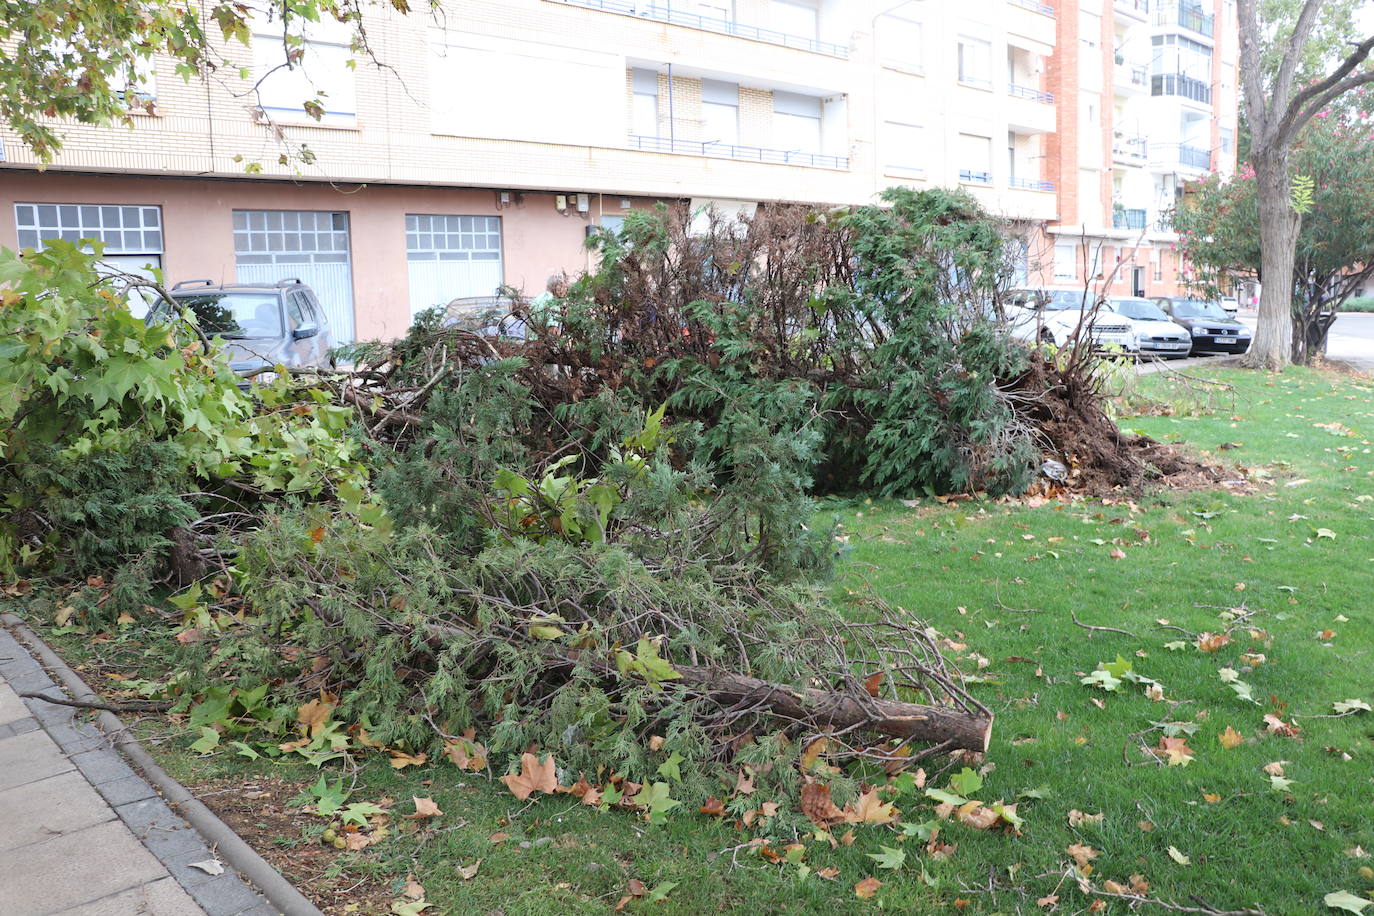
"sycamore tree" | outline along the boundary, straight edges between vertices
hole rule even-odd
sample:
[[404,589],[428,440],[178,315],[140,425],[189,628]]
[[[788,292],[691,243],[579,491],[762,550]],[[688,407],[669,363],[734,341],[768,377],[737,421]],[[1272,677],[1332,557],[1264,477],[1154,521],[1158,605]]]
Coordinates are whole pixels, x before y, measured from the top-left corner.
[[[43,162],[51,162],[61,146],[62,121],[103,125],[125,123],[141,77],[156,56],[171,58],[183,79],[209,79],[226,74],[242,80],[252,78],[244,63],[253,23],[269,23],[274,35],[280,35],[280,61],[272,69],[300,67],[306,60],[305,31],[313,21],[332,20],[353,26],[352,48],[356,58],[369,55],[364,15],[369,7],[387,7],[408,13],[410,0],[210,0],[202,4],[192,0],[0,0],[0,117]],[[320,97],[301,99],[302,109],[318,120],[324,110]]]
[[[1303,0],[1296,9],[1289,28],[1264,30],[1270,23],[1262,20],[1260,6],[1267,12],[1275,5],[1257,0],[1238,0],[1240,27],[1240,72],[1243,101],[1250,138],[1250,160],[1254,173],[1259,255],[1263,279],[1258,326],[1246,363],[1257,368],[1278,369],[1292,360],[1294,269],[1303,214],[1304,182],[1294,188],[1291,160],[1294,145],[1317,115],[1327,110],[1349,92],[1374,81],[1374,69],[1368,60],[1374,49],[1374,35],[1344,47],[1332,61],[1312,52],[1327,9],[1327,0]],[[1304,78],[1317,69],[1322,75]]]
[[[1374,89],[1359,89],[1346,98],[1352,104],[1319,112],[1290,154],[1295,178],[1288,203],[1301,218],[1294,254],[1289,321],[1293,332],[1289,355],[1293,362],[1305,363],[1321,353],[1337,309],[1374,274],[1374,148]],[[1174,211],[1173,224],[1190,268],[1192,285],[1209,296],[1217,295],[1228,279],[1255,278],[1267,287],[1278,284],[1266,273],[1261,242],[1253,230],[1259,218],[1259,180],[1254,166],[1247,162],[1229,181],[1213,175]]]

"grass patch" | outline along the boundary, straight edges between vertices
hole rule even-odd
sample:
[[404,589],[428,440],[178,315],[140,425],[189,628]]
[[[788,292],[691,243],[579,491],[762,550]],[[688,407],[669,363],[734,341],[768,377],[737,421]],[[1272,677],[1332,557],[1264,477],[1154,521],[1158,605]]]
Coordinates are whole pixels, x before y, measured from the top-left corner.
[[[1323,894],[1343,888],[1369,897],[1374,880],[1346,850],[1374,846],[1374,713],[1328,718],[1333,702],[1353,698],[1374,702],[1374,611],[1370,599],[1374,575],[1374,387],[1361,379],[1294,369],[1279,376],[1219,371],[1234,391],[1205,405],[1164,378],[1148,379],[1144,391],[1187,408],[1122,420],[1123,426],[1188,446],[1265,481],[1255,491],[1162,492],[1138,500],[1058,502],[882,502],[828,506],[844,525],[850,547],[835,589],[857,607],[874,594],[931,622],[959,646],[960,665],[983,680],[972,689],[998,715],[981,800],[1022,798],[1023,836],[982,832],[951,823],[940,837],[958,848],[941,862],[886,827],[859,827],[853,844],[839,846],[761,822],[748,831],[680,808],[663,827],[647,826],[628,813],[588,811],[566,795],[519,803],[499,784],[444,764],[395,771],[377,754],[352,774],[355,802],[396,798],[392,837],[359,853],[329,851],[315,867],[336,877],[334,894],[360,881],[397,900],[411,874],[425,887],[432,912],[606,913],[636,878],[651,890],[675,883],[663,903],[631,899],[627,912],[859,913],[881,908],[906,912],[1036,913],[1036,899],[1058,894],[1060,912],[1083,912],[1090,902],[1065,875],[1071,843],[1094,847],[1093,881],[1143,876],[1152,897],[1186,902],[1194,895],[1221,909],[1258,906],[1273,914],[1320,911]],[[311,766],[188,754],[189,732],[153,746],[174,775],[193,786],[252,780],[264,773],[297,787],[319,778]],[[1113,693],[1080,684],[1080,678],[1119,655],[1162,686],[1164,700],[1151,700],[1137,683]],[[1163,766],[1138,750],[1159,740],[1158,722],[1184,723],[1193,755],[1188,766]],[[323,830],[321,818],[298,812],[259,840],[289,854]],[[805,845],[810,876],[737,847],[755,837]],[[411,796],[433,797],[445,814],[430,821],[406,821]],[[1247,615],[1217,652],[1200,651],[1191,636],[1232,627],[1237,614]],[[1217,674],[1224,667],[1236,671],[1260,703],[1245,703]],[[902,868],[876,868],[880,844],[908,851]],[[157,650],[129,640],[126,662],[155,666]],[[1295,738],[1266,731],[1266,712],[1301,727]],[[872,899],[857,899],[853,885],[871,874],[884,883]],[[902,821],[927,821],[930,808],[909,797]],[[1291,784],[1278,791],[1263,767],[1277,760]],[[321,901],[329,912],[352,912],[347,894]],[[1069,825],[1070,810],[1103,815],[1101,822]],[[1217,738],[1229,726],[1244,740],[1229,750]],[[89,646],[66,638],[63,650],[77,660]],[[465,879],[457,869],[480,861],[477,875]],[[815,874],[828,866],[840,870],[833,882]],[[1079,624],[1125,630],[1131,635],[1087,629]]]

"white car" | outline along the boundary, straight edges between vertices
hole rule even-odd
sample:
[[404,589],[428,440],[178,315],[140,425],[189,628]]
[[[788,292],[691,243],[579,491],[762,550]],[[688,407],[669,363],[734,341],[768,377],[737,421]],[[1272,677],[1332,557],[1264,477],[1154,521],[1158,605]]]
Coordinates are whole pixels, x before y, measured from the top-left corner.
[[1151,355],[1163,357],[1185,357],[1189,354],[1193,344],[1190,332],[1174,322],[1154,303],[1147,299],[1134,297],[1108,297],[1104,306],[1130,323],[1132,343],[1126,347],[1127,351],[1139,355]]
[[1134,344],[1134,337],[1128,320],[1103,307],[1092,313],[1092,294],[1080,289],[1020,289],[1009,292],[1006,301],[1006,313],[1011,335],[1022,340],[1062,346],[1074,338],[1087,316],[1088,322],[1087,331],[1095,345],[1130,349]]

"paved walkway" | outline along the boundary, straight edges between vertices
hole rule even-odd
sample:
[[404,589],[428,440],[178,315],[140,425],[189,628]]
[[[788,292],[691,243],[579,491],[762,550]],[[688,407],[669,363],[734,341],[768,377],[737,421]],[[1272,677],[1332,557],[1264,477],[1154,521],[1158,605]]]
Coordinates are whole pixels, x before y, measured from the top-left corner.
[[146,781],[131,769],[99,730],[79,719],[76,709],[18,697],[18,691],[64,695],[12,634],[0,626],[0,915],[9,916],[265,916],[276,912],[230,870],[216,877],[190,864],[216,859],[198,834],[173,812]]

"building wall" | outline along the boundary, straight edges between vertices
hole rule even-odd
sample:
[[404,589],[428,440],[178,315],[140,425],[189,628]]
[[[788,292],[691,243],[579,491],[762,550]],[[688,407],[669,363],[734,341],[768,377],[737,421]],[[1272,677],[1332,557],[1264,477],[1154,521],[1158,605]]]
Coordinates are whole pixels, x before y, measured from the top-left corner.
[[[166,61],[156,69],[156,114],[135,114],[129,128],[65,127],[65,151],[47,172],[0,126],[0,244],[14,244],[14,201],[138,201],[163,206],[167,227],[164,265],[169,279],[233,277],[231,209],[318,209],[350,212],[355,311],[360,336],[399,334],[408,319],[403,215],[409,212],[501,216],[505,282],[534,294],[549,273],[586,266],[585,229],[628,198],[638,207],[660,199],[867,204],[890,185],[965,187],[989,208],[1015,222],[1031,241],[1032,259],[1052,265],[1037,280],[1051,283],[1054,242],[1085,237],[1098,263],[1113,263],[1118,250],[1149,254],[1165,269],[1150,291],[1176,289],[1170,234],[1157,230],[1159,187],[1172,172],[1119,157],[1115,124],[1139,124],[1160,138],[1177,131],[1180,101],[1122,87],[1114,52],[1124,37],[1148,64],[1153,19],[1122,14],[1137,0],[973,0],[895,4],[889,0],[818,0],[819,39],[830,46],[788,47],[735,34],[589,8],[577,0],[445,0],[440,16],[369,7],[368,37],[382,68],[362,60],[353,79],[356,112],[313,123],[301,112],[278,111],[264,124],[248,82],[227,66],[206,82],[180,80]],[[635,69],[658,73],[658,137],[686,144],[713,139],[702,134],[702,80],[715,79],[739,85],[739,144],[766,160],[786,152],[773,103],[778,92],[812,96],[825,106],[823,153],[840,158],[775,162],[637,148],[631,134]],[[1235,127],[1235,13],[1233,0],[1203,0],[1217,15],[1210,122],[1211,166],[1226,171],[1234,161],[1219,151],[1221,130]],[[736,22],[741,26],[775,27],[776,0],[735,0]],[[961,79],[960,36],[987,42],[986,79]],[[1112,226],[1114,204],[1148,210],[1150,230],[1143,238]],[[557,194],[591,196],[588,213],[553,207]],[[969,136],[989,139],[987,163],[971,161]],[[226,60],[251,64],[252,52],[233,43],[222,48]],[[502,208],[501,191],[517,202]]]

